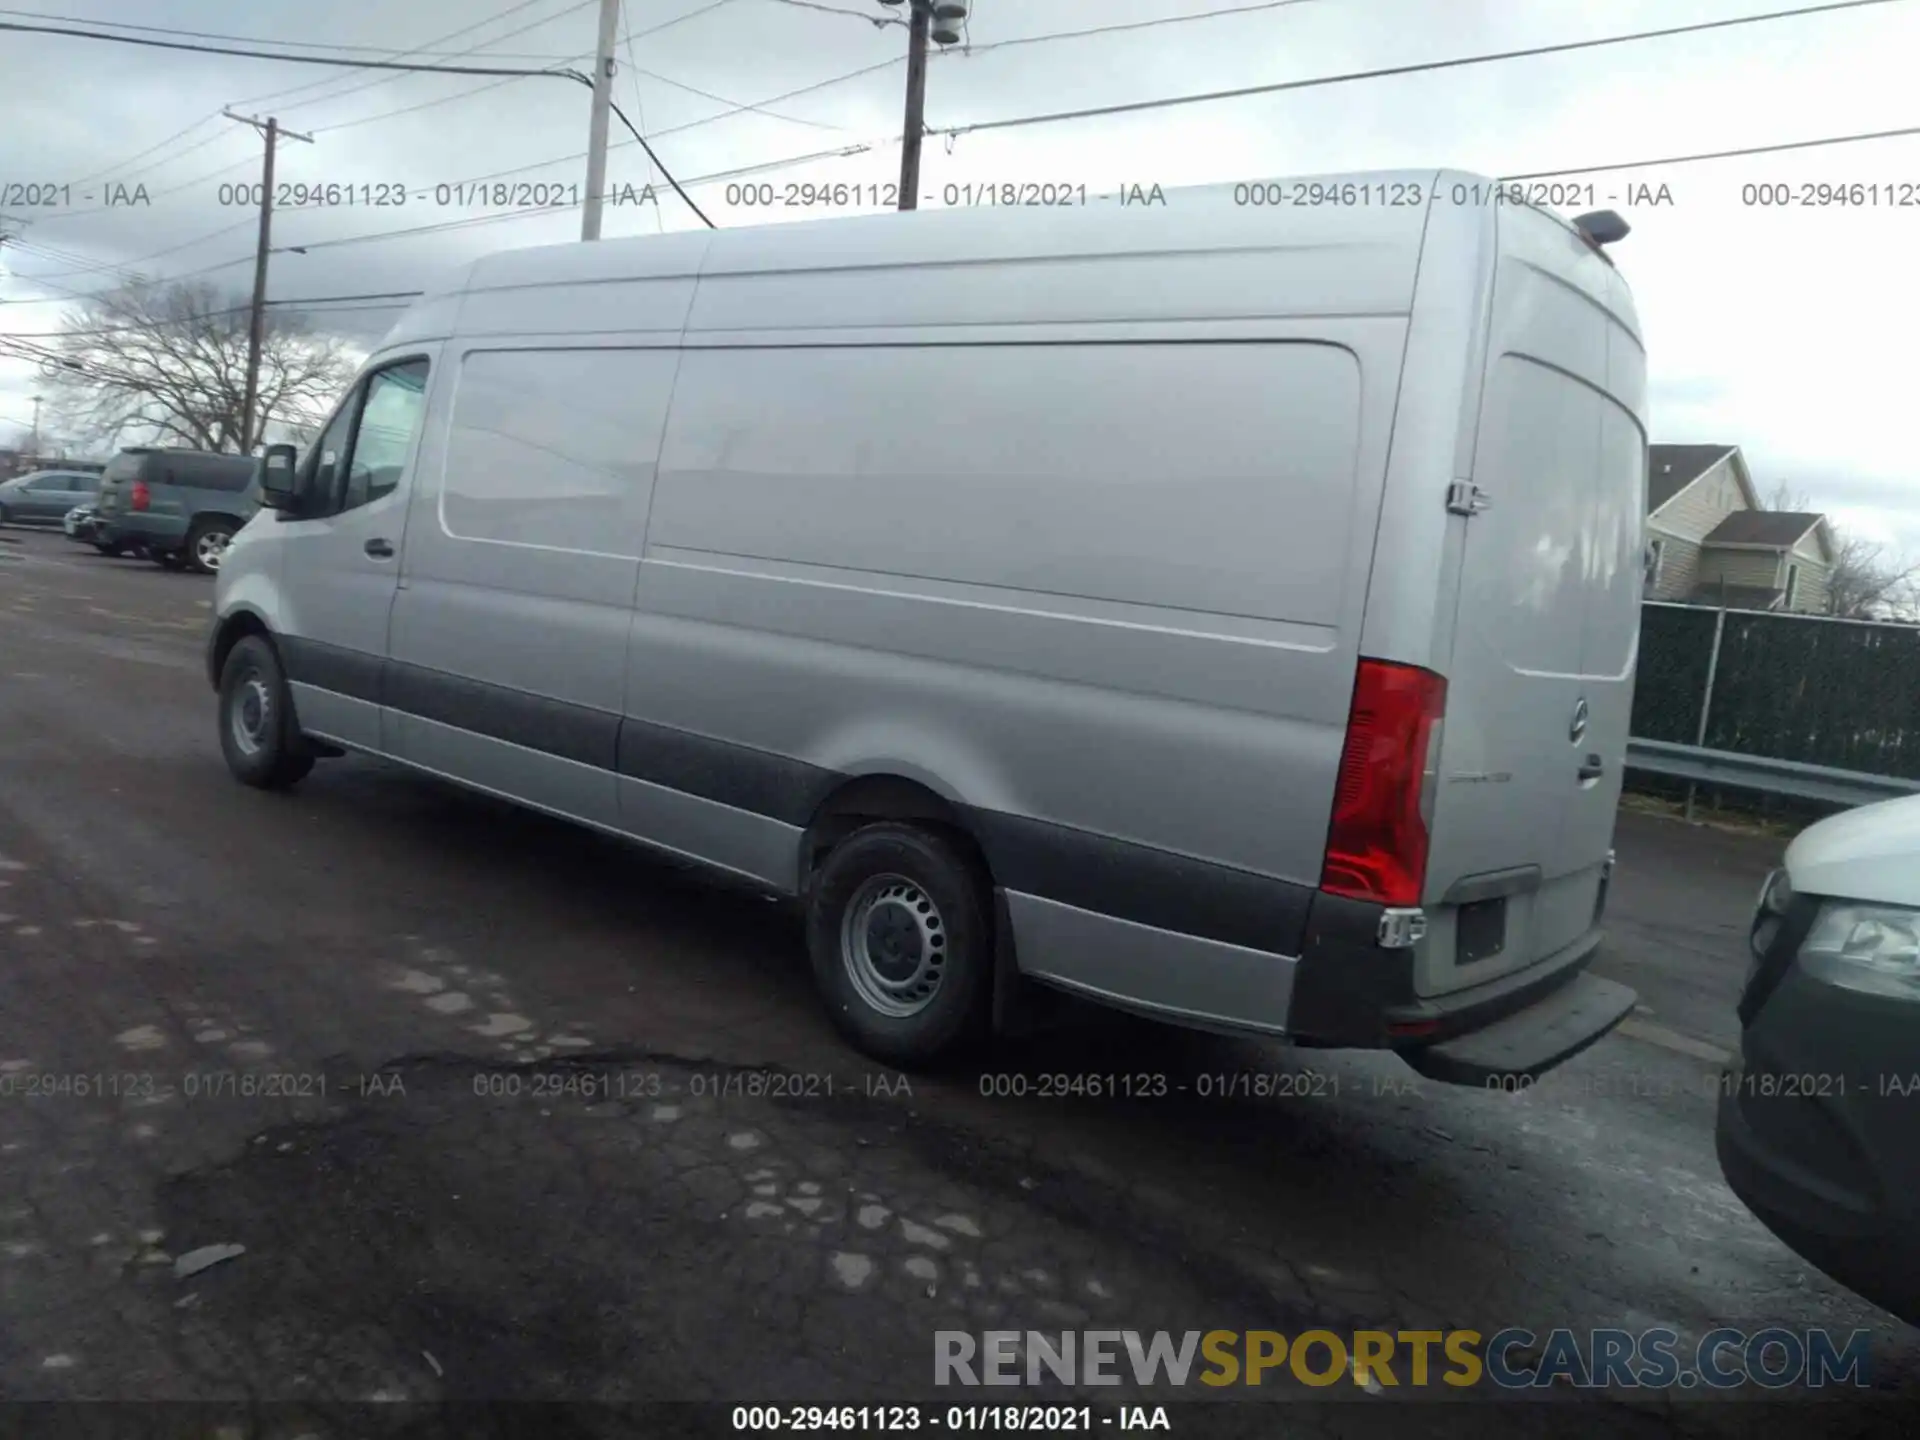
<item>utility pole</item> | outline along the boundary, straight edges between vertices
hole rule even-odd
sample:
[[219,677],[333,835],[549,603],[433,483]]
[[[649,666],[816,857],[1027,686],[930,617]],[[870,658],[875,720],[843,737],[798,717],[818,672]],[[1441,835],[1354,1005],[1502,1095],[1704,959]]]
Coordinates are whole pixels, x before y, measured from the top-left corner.
[[[944,46],[957,43],[970,8],[965,0],[910,0],[908,67],[898,210],[917,210],[924,120],[925,86],[929,39]],[[883,5],[898,6],[903,0],[879,0]]]
[[605,188],[615,46],[619,24],[620,0],[601,0],[591,112],[587,175],[587,189],[582,212],[582,241],[595,241],[601,238],[602,201]]
[[254,442],[254,417],[257,404],[259,372],[264,336],[266,294],[277,139],[282,135],[312,144],[312,136],[279,129],[276,118],[269,117],[265,122],[223,110],[225,117],[254,127],[262,133],[265,142],[261,204],[253,291],[251,303],[248,354],[242,408],[239,454],[250,455]]
[[917,209],[924,116],[925,85],[931,10],[920,0],[912,0],[909,30],[907,85],[898,207],[902,211]]
[[38,395],[30,396],[33,407],[33,419],[28,450],[35,459],[39,459],[40,437],[40,417],[42,401],[42,397]]

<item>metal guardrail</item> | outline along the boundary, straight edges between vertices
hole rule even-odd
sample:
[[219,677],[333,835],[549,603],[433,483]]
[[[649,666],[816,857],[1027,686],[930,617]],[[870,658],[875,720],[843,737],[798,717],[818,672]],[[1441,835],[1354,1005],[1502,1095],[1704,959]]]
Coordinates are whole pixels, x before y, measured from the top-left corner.
[[1779,759],[1720,751],[1679,743],[1635,739],[1628,740],[1627,768],[1681,780],[1851,806],[1856,806],[1920,793],[1920,780],[1909,780]]

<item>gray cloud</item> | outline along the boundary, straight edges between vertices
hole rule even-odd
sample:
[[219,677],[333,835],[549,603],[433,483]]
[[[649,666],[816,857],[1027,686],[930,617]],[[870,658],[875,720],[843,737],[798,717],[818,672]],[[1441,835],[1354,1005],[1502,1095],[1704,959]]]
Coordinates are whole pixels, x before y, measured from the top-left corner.
[[[251,211],[220,203],[219,185],[257,179],[259,138],[217,113],[237,101],[316,137],[283,147],[282,179],[406,187],[405,206],[309,208],[276,216],[275,242],[314,248],[273,257],[270,293],[281,298],[415,289],[438,268],[493,249],[576,239],[578,212],[496,220],[371,243],[323,243],[499,214],[491,205],[438,204],[435,188],[522,166],[522,179],[575,187],[584,180],[587,91],[557,80],[381,75],[16,34],[5,37],[11,77],[0,97],[0,179],[71,183],[93,176],[149,187],[149,207],[7,207],[20,241],[0,251],[0,333],[57,329],[61,290],[99,290],[114,273],[84,266],[148,263],[163,276],[234,262],[208,276],[242,297],[250,280]],[[1085,121],[928,141],[926,184],[1018,178],[1179,183],[1433,164],[1510,174],[1910,124],[1904,61],[1920,44],[1915,7],[1888,6],[1555,56]],[[1920,179],[1918,140],[1583,178],[1569,200],[1626,208],[1635,231],[1617,252],[1647,329],[1655,439],[1739,442],[1760,469],[1803,477],[1820,505],[1864,507],[1920,529],[1920,502],[1900,480],[1908,456],[1900,338],[1920,323],[1920,289],[1907,282],[1916,209],[1771,207],[1746,203],[1751,184]],[[993,50],[995,42],[1227,7],[1235,0],[977,0],[970,53],[941,54],[930,69],[928,119],[935,127],[1351,71],[1752,13],[1740,0],[1621,0],[1610,7],[1519,5],[1507,0],[1329,0],[1116,34]],[[770,178],[888,184],[898,172],[902,31],[770,0],[735,0],[621,49],[615,96],[679,175],[694,176],[870,141],[868,154],[773,172]],[[508,0],[345,0],[321,9],[291,0],[171,0],[139,23],[387,47],[418,46],[508,8]],[[431,50],[482,46],[471,58],[584,55],[593,45],[594,6],[539,0]],[[634,66],[734,101],[760,101],[874,64],[883,69],[771,104],[785,119],[747,113],[677,131],[727,107],[634,71]],[[670,194],[660,206],[609,209],[609,236],[697,224]],[[22,363],[0,359],[0,431],[29,414],[35,379]],[[722,225],[810,217],[727,205],[724,184],[695,191]],[[628,0],[634,30],[700,10],[705,0]],[[315,315],[365,344],[391,323],[393,311]],[[637,145],[612,151],[610,181],[642,187],[650,171]],[[1627,208],[1631,181],[1669,185],[1671,206]],[[136,153],[192,125],[187,134],[146,157]],[[882,17],[873,0],[831,0]]]

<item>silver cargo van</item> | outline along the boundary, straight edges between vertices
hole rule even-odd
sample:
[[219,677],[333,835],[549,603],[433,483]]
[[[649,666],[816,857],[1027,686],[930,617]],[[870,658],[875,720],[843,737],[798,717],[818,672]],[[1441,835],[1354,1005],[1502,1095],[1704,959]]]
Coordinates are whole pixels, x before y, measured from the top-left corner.
[[1392,1047],[1424,1074],[1471,1085],[1545,1071],[1606,1033],[1635,996],[1585,969],[1600,938],[1637,651],[1646,455],[1645,359],[1630,292],[1603,250],[1616,217],[1577,227],[1468,174],[1429,171],[1322,177],[1306,183],[1368,203],[1257,207],[1229,186],[1167,192],[1165,207],[934,211],[538,248],[482,258],[421,299],[385,339],[306,457],[277,446],[262,463],[263,510],[226,552],[206,658],[228,762],[251,785],[291,784],[323,754],[359,750],[717,867],[804,903],[809,949],[828,1009],[855,1044],[895,1064],[927,1063],[1008,1015],[1038,984],[1187,1024],[1338,1047]]

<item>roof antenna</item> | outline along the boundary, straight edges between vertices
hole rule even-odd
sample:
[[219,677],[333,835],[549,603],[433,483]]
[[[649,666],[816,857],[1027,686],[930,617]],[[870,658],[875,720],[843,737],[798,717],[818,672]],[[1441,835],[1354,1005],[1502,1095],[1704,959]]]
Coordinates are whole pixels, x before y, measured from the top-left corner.
[[1571,223],[1590,245],[1599,248],[1618,242],[1630,233],[1630,226],[1617,212],[1610,210],[1600,210],[1583,214],[1574,218]]

